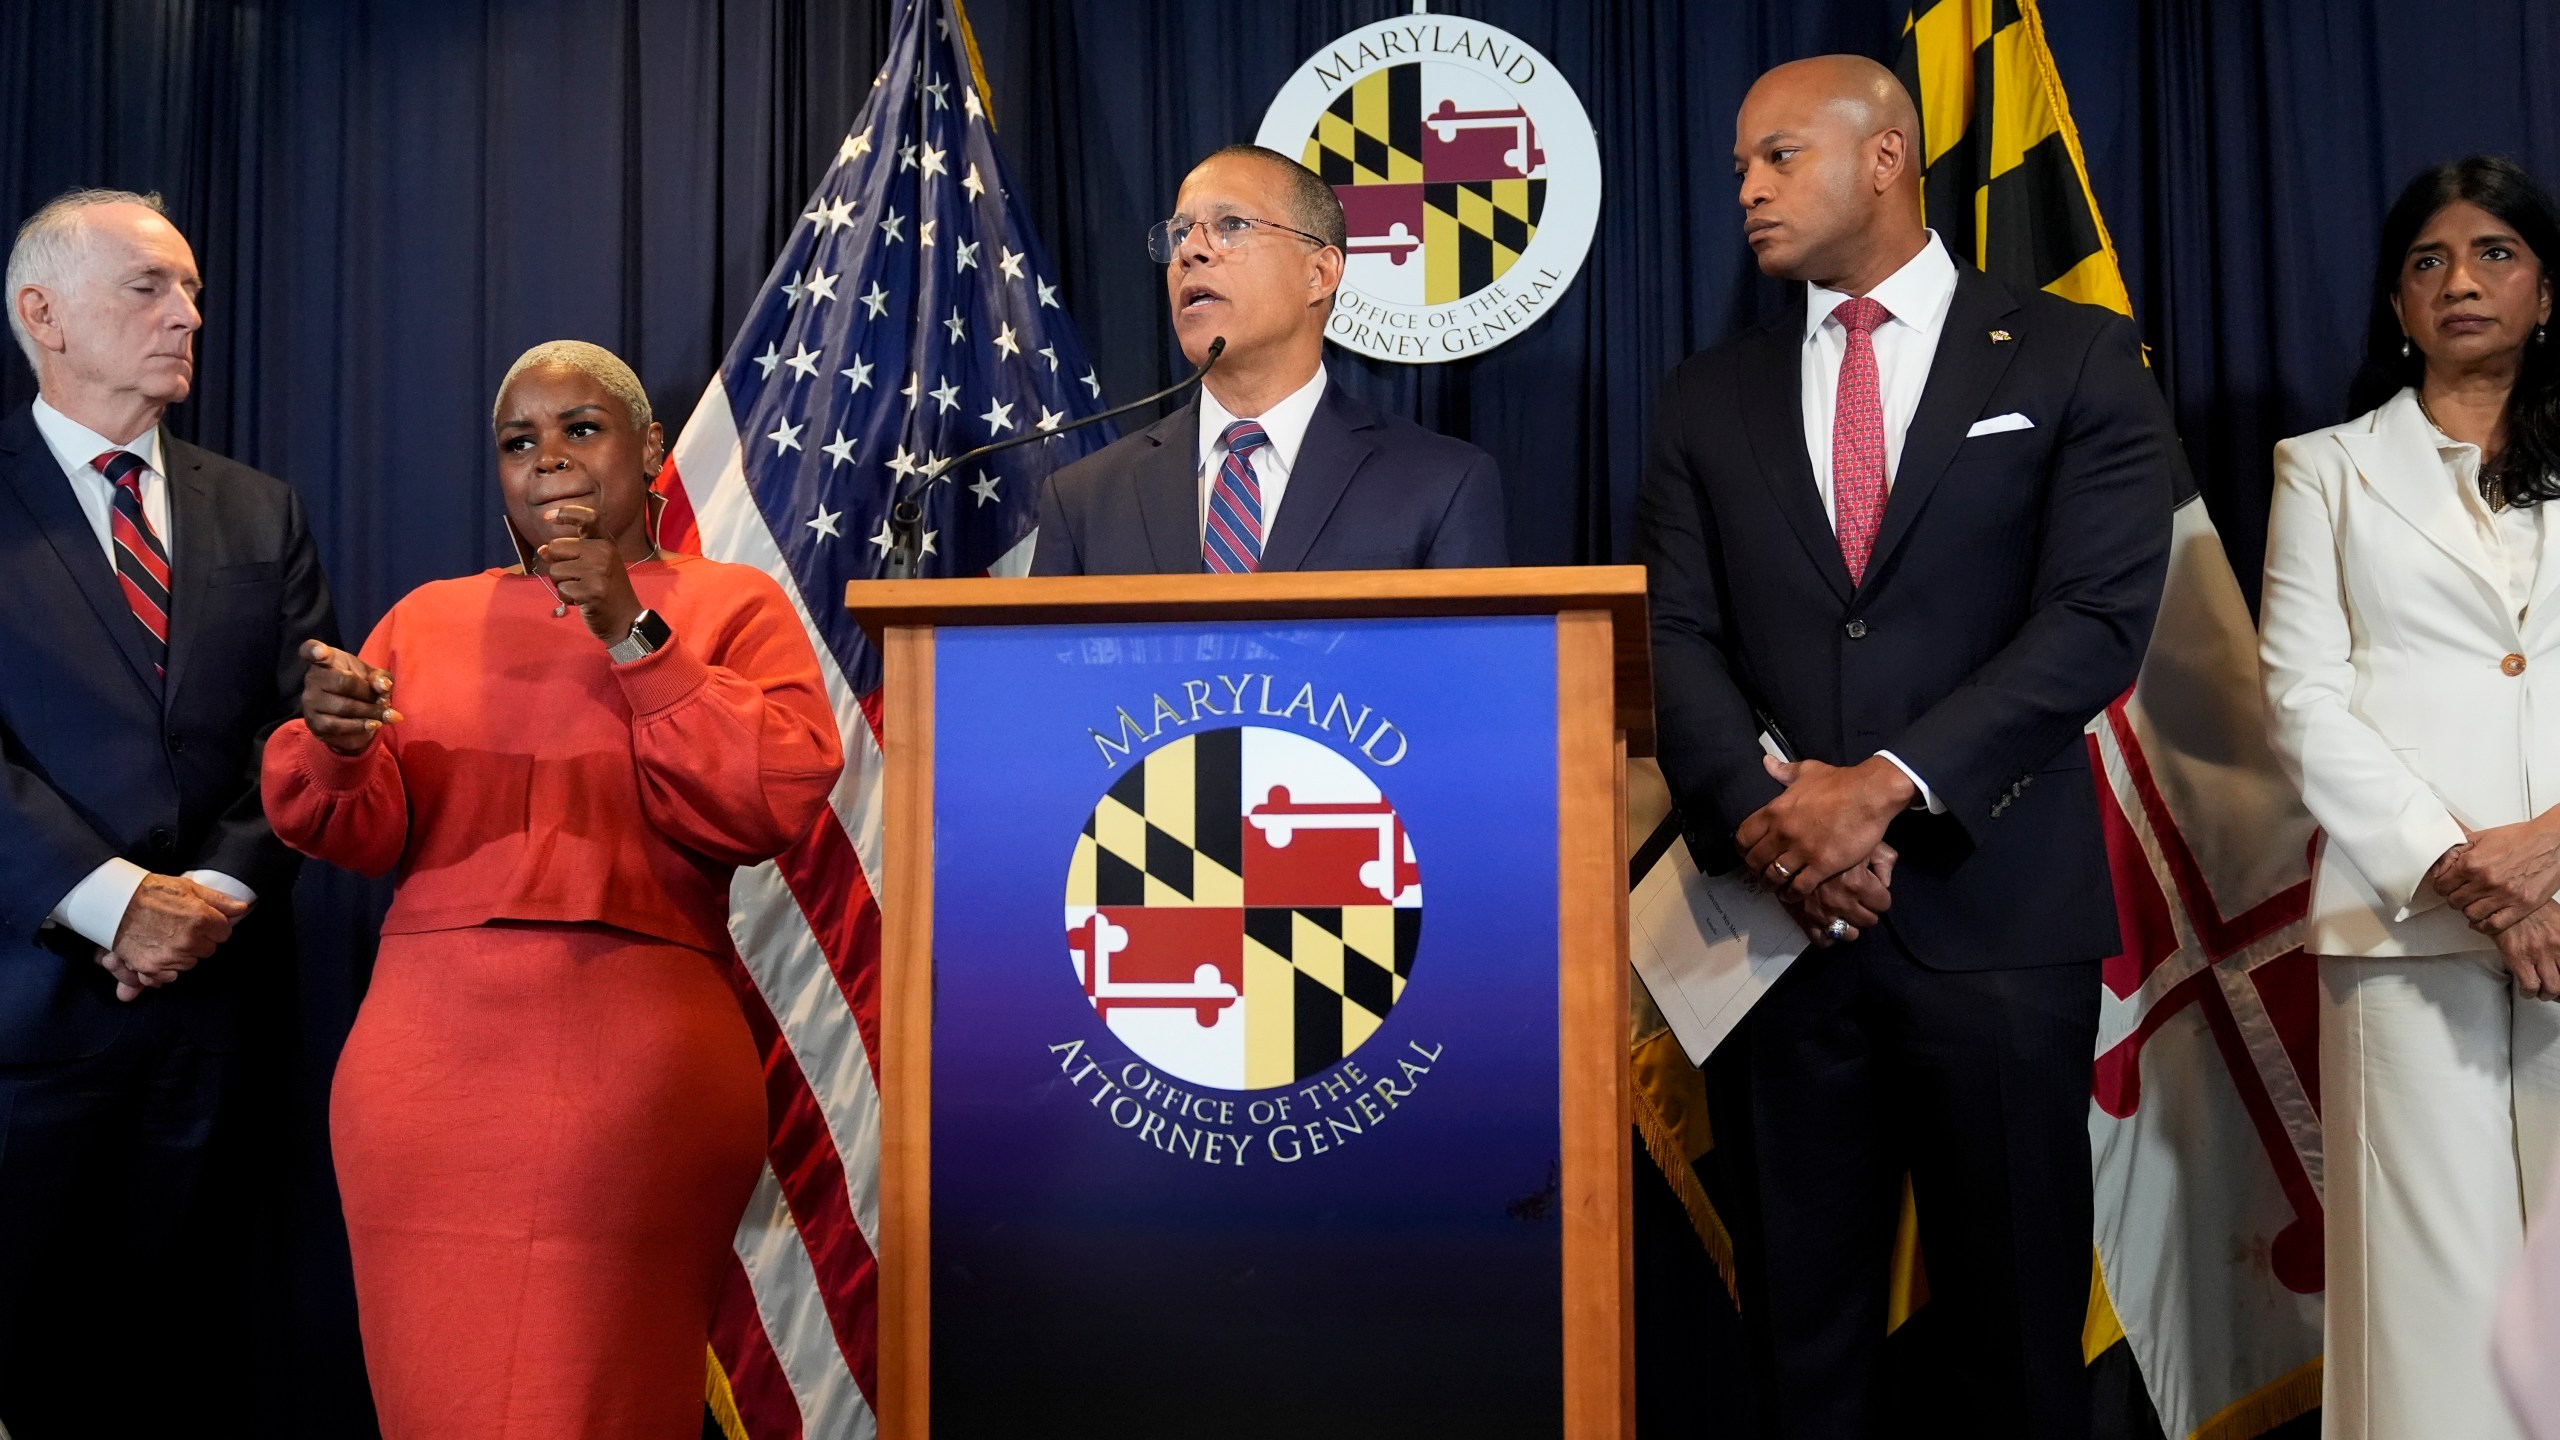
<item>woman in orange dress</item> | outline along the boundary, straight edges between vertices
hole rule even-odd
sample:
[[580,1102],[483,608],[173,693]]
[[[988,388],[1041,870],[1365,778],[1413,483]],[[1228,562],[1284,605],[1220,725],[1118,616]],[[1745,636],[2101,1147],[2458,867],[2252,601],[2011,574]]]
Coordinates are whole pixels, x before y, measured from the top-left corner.
[[364,1350],[386,1440],[691,1440],[698,1435],[707,1327],[731,1238],[762,1165],[766,1124],[760,1060],[728,981],[727,892],[733,869],[778,855],[812,824],[841,772],[840,747],[815,657],[788,600],[761,571],[655,550],[646,485],[663,459],[663,435],[631,370],[599,347],[557,341],[526,353],[502,384],[493,416],[506,515],[525,564],[422,586],[391,609],[357,656],[311,642],[302,716],[276,732],[264,753],[264,803],[280,838],[313,857],[398,881],[372,983],[334,1077],[330,1128],[352,1251]]

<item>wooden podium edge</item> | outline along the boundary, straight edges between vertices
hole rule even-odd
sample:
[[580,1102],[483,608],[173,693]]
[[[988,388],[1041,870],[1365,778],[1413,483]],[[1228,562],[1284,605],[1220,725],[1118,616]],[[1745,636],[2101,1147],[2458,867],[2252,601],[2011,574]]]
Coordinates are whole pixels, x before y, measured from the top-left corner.
[[848,582],[843,600],[855,621],[877,644],[890,629],[910,626],[1015,625],[1053,622],[1061,611],[1072,611],[1081,623],[1267,622],[1413,618],[1423,606],[1434,617],[1546,615],[1589,609],[1612,617],[1613,666],[1589,681],[1615,697],[1616,721],[1634,754],[1651,755],[1654,747],[1646,578],[1640,565],[1392,571],[1269,572],[1250,575],[1183,575],[974,578]]
[[931,1411],[930,1224],[932,1032],[933,824],[935,637],[929,626],[898,626],[886,631],[882,739],[886,773],[885,854],[892,858],[882,896],[883,949],[881,1091],[882,1190],[880,1195],[878,1433],[893,1440],[927,1440]]
[[1564,1436],[1569,1440],[1630,1440],[1634,1433],[1631,1092],[1626,1044],[1627,986],[1624,778],[1625,740],[1610,702],[1615,639],[1610,610],[1568,610],[1556,616],[1559,914],[1559,1083],[1562,1213]]

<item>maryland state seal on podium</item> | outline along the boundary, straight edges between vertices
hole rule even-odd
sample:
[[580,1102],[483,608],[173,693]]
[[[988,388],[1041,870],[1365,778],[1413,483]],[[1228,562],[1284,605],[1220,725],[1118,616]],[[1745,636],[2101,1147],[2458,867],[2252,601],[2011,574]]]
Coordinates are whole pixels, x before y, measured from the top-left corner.
[[1068,949],[1085,996],[1114,1035],[1158,1072],[1229,1091],[1269,1089],[1305,1080],[1341,1062],[1377,1032],[1412,977],[1422,918],[1422,886],[1412,840],[1394,806],[1356,765],[1316,740],[1266,726],[1207,730],[1158,749],[1110,785],[1075,841],[1065,898]]

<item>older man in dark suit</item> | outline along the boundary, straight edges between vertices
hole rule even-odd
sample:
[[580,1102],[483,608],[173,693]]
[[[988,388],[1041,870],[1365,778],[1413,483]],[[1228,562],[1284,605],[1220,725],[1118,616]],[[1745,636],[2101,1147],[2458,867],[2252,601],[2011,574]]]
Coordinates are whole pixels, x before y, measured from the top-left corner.
[[1195,400],[1156,424],[1055,473],[1044,487],[1032,573],[1042,575],[1176,573],[1496,566],[1508,564],[1500,480],[1493,459],[1474,447],[1372,409],[1331,385],[1322,363],[1325,327],[1342,274],[1346,231],[1340,199],[1319,177],[1278,152],[1241,144],[1214,153],[1185,178],[1173,216],[1150,233],[1151,253],[1164,265],[1179,343],[1196,366],[1219,337],[1228,343]]
[[92,191],[63,196],[25,222],[7,263],[8,319],[39,380],[40,399],[0,419],[0,867],[0,1422],[15,1439],[240,1433],[239,1378],[223,1360],[244,1296],[207,1294],[206,1275],[243,1237],[207,1231],[208,1154],[220,1138],[241,989],[289,943],[294,861],[265,824],[257,784],[261,742],[298,703],[305,638],[336,639],[326,587],[297,496],[280,482],[166,435],[160,418],[191,389],[200,282],[192,250],[152,197]]
[[[1639,514],[1638,549],[1649,570],[1661,762],[1705,866],[1743,864],[1778,888],[1822,949],[1798,960],[1708,1066],[1718,1139],[1744,1175],[1737,1218],[1744,1306],[1768,1376],[1762,1433],[1831,1439],[1943,1428],[2003,1437],[2087,1435],[2080,1339],[2093,1244],[2086,1112],[2103,962],[2119,945],[2084,725],[2135,679],[2159,599],[2170,533],[2172,436],[2131,327],[2119,317],[2041,293],[2019,293],[1957,261],[1922,223],[1917,116],[1891,72],[1858,57],[1825,57],[1775,69],[1745,99],[1734,149],[1746,235],[1764,273],[1800,283],[1798,305],[1685,363],[1664,387]],[[1888,1259],[1904,1172],[1911,1174],[1938,1330],[1957,1350],[1944,1416],[1886,1415],[1881,1390]]]

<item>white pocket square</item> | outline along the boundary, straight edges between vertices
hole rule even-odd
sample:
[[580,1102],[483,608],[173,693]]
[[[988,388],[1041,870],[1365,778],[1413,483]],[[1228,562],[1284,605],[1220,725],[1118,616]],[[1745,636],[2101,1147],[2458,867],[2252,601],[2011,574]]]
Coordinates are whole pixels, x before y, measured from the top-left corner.
[[1970,438],[2035,428],[2033,422],[2022,413],[2011,412],[1998,416],[1984,419],[1977,422],[1968,430],[1966,438]]

